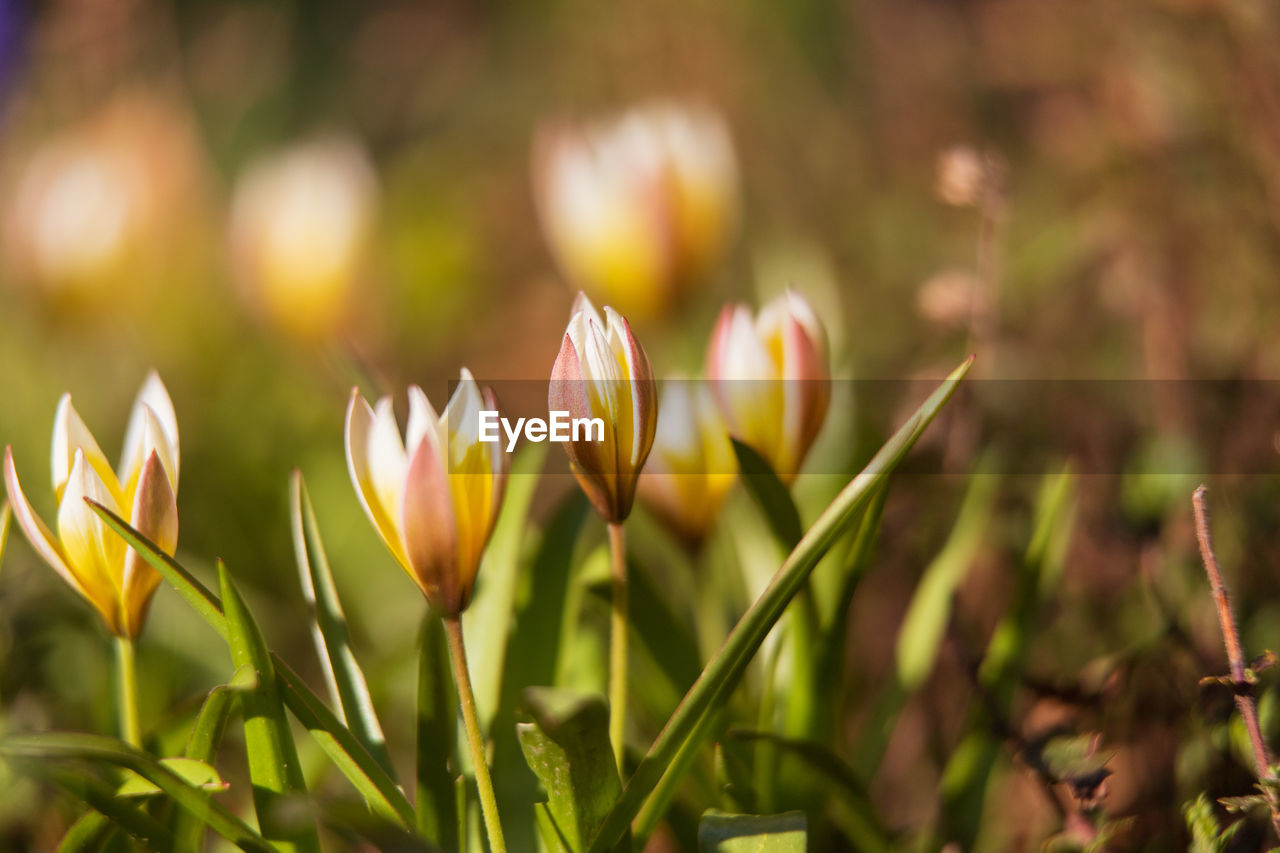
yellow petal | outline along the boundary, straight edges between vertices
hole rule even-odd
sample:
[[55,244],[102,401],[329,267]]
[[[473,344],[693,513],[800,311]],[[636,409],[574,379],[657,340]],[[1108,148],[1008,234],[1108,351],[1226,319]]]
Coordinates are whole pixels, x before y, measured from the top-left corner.
[[86,459],[118,504],[122,498],[122,492],[116,476],[100,447],[72,405],[70,393],[66,393],[60,398],[56,414],[51,452],[52,478],[56,497],[60,501],[71,473],[75,452],[82,449]]
[[105,506],[118,514],[122,511],[80,449],[74,453],[72,468],[58,513],[58,535],[71,570],[89,599],[101,613],[112,631],[119,634],[121,630],[119,607],[122,595],[125,542],[109,529],[86,502],[87,498]]
[[344,435],[349,474],[362,507],[377,531],[395,558],[405,569],[410,569],[410,563],[405,551],[398,515],[393,515],[395,504],[389,506],[384,503],[374,483],[374,478],[370,464],[369,453],[375,422],[375,413],[357,390],[353,389],[346,416]]

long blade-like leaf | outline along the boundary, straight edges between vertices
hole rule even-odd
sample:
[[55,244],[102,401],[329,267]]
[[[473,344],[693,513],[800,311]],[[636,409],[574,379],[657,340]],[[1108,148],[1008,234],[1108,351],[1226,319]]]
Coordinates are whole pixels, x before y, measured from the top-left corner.
[[57,785],[77,799],[89,805],[92,809],[73,824],[59,844],[58,853],[75,853],[100,850],[110,834],[119,829],[147,845],[148,849],[172,849],[173,837],[166,827],[143,809],[115,796],[112,786],[87,773],[76,772],[56,764],[48,765],[41,762],[19,761],[18,766],[29,775],[42,778]]
[[8,736],[0,739],[0,755],[11,761],[22,763],[34,773],[56,760],[75,760],[109,764],[130,770],[152,782],[182,808],[190,812],[202,822],[243,850],[265,853],[272,853],[274,848],[259,834],[214,799],[210,793],[191,785],[153,757],[116,739],[95,735],[71,733],[43,733]]
[[[237,671],[228,684],[216,686],[208,693],[192,727],[184,753],[185,757],[212,764],[215,758],[227,723],[236,705],[240,692],[257,687],[257,678],[252,669],[247,667]],[[174,826],[176,849],[186,851],[198,851],[205,832],[205,826],[186,811],[178,813]]]
[[455,758],[458,710],[458,700],[452,677],[447,643],[440,617],[429,611],[422,624],[418,674],[416,795],[418,814],[418,827],[422,834],[450,853],[461,849],[458,834],[455,774],[449,767]]
[[720,650],[713,657],[649,749],[605,821],[590,849],[602,853],[621,837],[651,791],[708,709],[735,687],[756,651],[827,549],[870,498],[875,488],[892,472],[958,386],[974,361],[971,356],[939,386],[817,519],[757,599],[739,621]]
[[[408,828],[414,825],[414,812],[403,792],[395,782],[324,703],[284,661],[273,653],[271,657],[283,701],[293,715],[310,733],[330,759],[349,780],[374,811]],[[95,502],[87,500],[98,515],[167,580],[224,640],[228,634],[227,622],[218,599],[187,570],[110,510]]]
[[377,717],[364,675],[352,651],[346,621],[320,535],[311,501],[300,472],[295,470],[291,478],[290,498],[291,522],[297,566],[304,595],[313,612],[313,634],[321,664],[340,718],[389,775],[395,776],[383,731]]
[[290,795],[305,794],[305,785],[296,750],[277,688],[275,674],[270,655],[259,627],[231,578],[225,564],[219,561],[218,568],[221,593],[228,629],[228,640],[233,664],[237,667],[251,667],[257,678],[257,685],[243,694],[241,698],[244,720],[244,736],[255,809],[262,834],[284,850],[319,851],[319,843],[314,824],[289,819],[285,805]]

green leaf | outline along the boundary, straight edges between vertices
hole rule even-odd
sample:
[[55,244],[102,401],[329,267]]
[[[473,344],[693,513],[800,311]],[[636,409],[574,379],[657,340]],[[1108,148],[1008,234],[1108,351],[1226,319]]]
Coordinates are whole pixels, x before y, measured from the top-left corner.
[[576,543],[586,520],[594,515],[580,489],[573,488],[552,514],[544,530],[531,565],[520,573],[525,586],[517,600],[515,621],[508,637],[501,696],[490,733],[493,740],[493,777],[509,848],[515,850],[533,849],[538,840],[534,814],[527,808],[537,795],[537,781],[528,768],[516,737],[514,711],[526,686],[555,683],[556,667],[567,634],[565,612],[570,593],[570,577]]
[[799,513],[788,488],[779,478],[768,462],[755,449],[731,437],[732,446],[739,465],[742,481],[750,495],[762,511],[776,539],[789,551],[799,542],[803,534],[803,528]]
[[742,617],[716,655],[709,662],[635,770],[591,846],[592,851],[608,850],[620,839],[641,806],[707,711],[733,691],[760,645],[821,558],[869,500],[877,487],[889,476],[955,390],[972,364],[972,356],[944,381],[822,513],[755,602]]
[[424,619],[421,632],[418,678],[417,719],[417,825],[422,834],[447,851],[461,850],[458,832],[455,775],[449,767],[454,762],[457,734],[458,701],[450,667],[449,653],[441,619],[429,611]]
[[[529,766],[543,785],[548,797],[545,817],[555,830],[554,835],[568,852],[577,853],[583,850],[621,791],[621,784],[608,736],[609,710],[602,696],[556,688],[528,688],[523,695],[523,704],[532,720],[517,725],[518,737]],[[616,849],[630,849],[624,838]]]
[[958,518],[945,545],[926,569],[913,596],[898,635],[897,650],[898,679],[907,692],[913,692],[921,686],[932,670],[949,622],[954,594],[973,562],[986,529],[995,495],[996,475],[980,471],[972,475]]
[[217,561],[222,600],[224,604],[232,662],[237,668],[251,667],[257,678],[257,688],[242,693],[241,702],[244,719],[244,736],[255,809],[262,834],[286,850],[320,850],[314,825],[294,819],[293,810],[288,807],[289,795],[305,793],[305,785],[296,750],[276,685],[272,661],[259,627],[232,580],[224,563]]
[[[91,808],[78,819],[67,831],[57,847],[57,853],[78,853],[101,850],[109,834],[115,832],[120,821],[114,821],[102,812],[92,807],[90,802]],[[104,808],[109,809],[128,809],[133,808],[109,796],[110,788],[103,783],[102,790],[105,797]],[[75,784],[76,790],[70,791],[76,798],[89,803],[90,799],[81,782],[77,780]],[[128,821],[134,816],[128,813],[122,819]],[[139,814],[144,814],[141,810],[133,809]]]
[[840,825],[858,851],[890,851],[894,849],[893,842],[881,824],[875,806],[851,767],[820,743],[784,737],[770,732],[732,730],[727,734],[730,739],[749,741],[769,741],[784,755],[799,762],[803,767],[807,778],[812,778],[826,785],[827,792],[840,803]]
[[700,853],[804,853],[807,849],[807,821],[803,812],[796,811],[773,815],[738,815],[707,811],[699,824],[698,841]]
[[[193,725],[184,751],[185,757],[206,763],[213,763],[228,721],[242,691],[257,689],[258,679],[252,667],[242,667],[235,672],[232,678],[227,684],[214,687],[206,697]],[[187,812],[180,812],[174,826],[177,850],[199,850],[201,840],[206,832],[204,826]]]
[[166,827],[143,809],[115,796],[111,786],[99,779],[86,773],[75,772],[58,765],[35,767],[20,763],[26,773],[34,777],[39,777],[58,786],[76,799],[89,805],[92,809],[77,820],[64,836],[57,849],[61,853],[74,853],[104,850],[117,830],[121,830],[152,849],[172,849],[173,837]]
[[[414,825],[415,818],[413,808],[397,784],[305,683],[282,659],[272,653],[271,658],[283,701],[293,715],[309,732],[321,748],[366,800],[371,809],[408,829]],[[114,513],[100,504],[87,500],[94,511],[150,565],[156,569],[224,640],[228,635],[227,621],[217,598],[188,571]]]
[[[202,761],[183,757],[161,758],[160,763],[176,774],[188,784],[203,790],[217,792],[229,789],[228,783],[224,782],[215,768]],[[129,774],[116,791],[116,796],[127,798],[141,798],[153,796],[163,792],[156,784],[145,778],[136,774]]]
[[[244,850],[271,853],[274,848],[259,834],[212,798],[211,793],[192,786],[163,764],[146,753],[115,739],[96,735],[64,733],[10,735],[0,739],[0,755],[12,762],[22,764],[25,771],[33,775],[41,775],[56,770],[52,763],[63,761],[83,761],[120,767],[134,772],[155,784],[181,808],[189,812],[210,828]],[[107,787],[111,800],[115,799],[114,789]],[[106,804],[90,800],[96,809]]]
[[365,677],[351,648],[347,624],[318,528],[312,504],[301,474],[295,470],[291,478],[290,510],[294,547],[302,589],[313,615],[313,634],[322,668],[339,716],[356,738],[394,780],[395,775],[383,732],[375,711]]
[[[633,825],[635,847],[643,849],[649,838],[664,818],[686,773],[692,768],[705,740],[722,729],[725,714],[721,711],[704,714],[696,728],[677,755],[637,815]],[[750,794],[749,785],[742,790]],[[717,747],[717,761],[721,757]]]
[[519,584],[520,558],[528,525],[527,519],[546,456],[547,444],[530,444],[521,450],[513,460],[501,509],[479,570],[476,597],[462,616],[478,716],[485,731],[491,728],[501,697],[503,673]]

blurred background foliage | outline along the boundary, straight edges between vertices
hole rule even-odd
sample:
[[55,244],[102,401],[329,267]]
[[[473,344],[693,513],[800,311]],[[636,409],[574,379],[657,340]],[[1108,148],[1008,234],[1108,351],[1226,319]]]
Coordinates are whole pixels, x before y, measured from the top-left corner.
[[[65,389],[112,456],[134,391],[150,366],[164,375],[178,413],[183,443],[180,558],[205,572],[225,557],[284,657],[317,675],[288,540],[286,485],[291,468],[305,472],[361,654],[392,743],[411,743],[415,635],[424,606],[365,524],[347,479],[341,447],[342,410],[353,382],[386,393],[417,381],[440,403],[463,363],[482,380],[544,379],[555,357],[572,296],[543,240],[532,190],[531,141],[545,121],[606,116],[655,97],[692,98],[723,113],[737,154],[743,207],[728,256],[671,311],[638,329],[658,372],[697,372],[719,304],[796,286],[820,308],[840,378],[938,377],[975,348],[980,379],[1274,380],[1280,368],[1280,11],[1237,0],[904,0],[558,2],[203,2],[199,0],[0,0],[0,442],[12,446],[21,477],[40,480],[57,396]],[[1113,751],[1106,813],[1132,819],[1119,836],[1126,849],[1166,849],[1184,839],[1180,806],[1204,789],[1214,796],[1248,792],[1250,763],[1231,757],[1227,702],[1196,687],[1225,666],[1189,529],[1194,474],[1235,471],[1212,479],[1220,556],[1234,585],[1247,649],[1280,648],[1280,543],[1275,451],[1224,468],[1231,441],[1203,429],[1185,383],[1150,384],[1151,407],[1106,421],[1115,434],[1079,479],[1079,513],[1062,572],[1027,640],[1013,723],[1039,732],[1066,720]],[[998,469],[1017,441],[984,426],[981,402],[966,400],[913,468],[953,475],[900,477],[872,567],[852,603],[836,747],[843,752],[882,737],[885,757],[867,786],[885,825],[917,833],[945,818],[939,780],[978,700],[967,667],[1009,605],[1031,533],[1039,478],[1022,473],[999,480],[974,555],[955,584],[953,638],[887,734],[871,725],[893,672],[896,636],[918,580],[951,533],[980,447]],[[9,726],[110,730],[109,646],[95,616],[13,535],[0,579],[0,703]],[[301,145],[337,183],[326,195],[351,221],[328,222],[334,240],[284,245],[297,269],[313,263],[317,296],[264,297],[251,243],[264,233],[237,188]],[[221,651],[167,587],[160,590],[141,649],[143,723],[159,729],[226,674]],[[1054,812],[1025,768],[1006,756],[994,774],[979,842],[994,850],[1034,846],[1055,827]],[[833,414],[808,467],[827,474],[856,470],[901,411],[869,411],[855,402]],[[10,778],[0,828],[12,848],[49,849],[72,810]],[[766,575],[777,562],[763,536],[728,522],[707,548]],[[1235,436],[1278,436],[1274,408],[1251,407],[1243,384],[1228,420]],[[837,478],[812,473],[796,486],[807,519],[835,489]],[[1060,414],[1014,404],[1019,428],[1052,431]],[[531,513],[545,524],[569,485],[552,477]],[[747,520],[754,509],[736,492],[726,512]],[[31,489],[47,518],[47,493]]]

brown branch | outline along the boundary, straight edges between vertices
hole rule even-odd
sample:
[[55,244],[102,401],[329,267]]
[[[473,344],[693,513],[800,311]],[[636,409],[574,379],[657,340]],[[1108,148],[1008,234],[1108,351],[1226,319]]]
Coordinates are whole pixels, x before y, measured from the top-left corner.
[[1229,663],[1236,704],[1248,732],[1255,761],[1256,772],[1269,804],[1273,829],[1280,839],[1280,804],[1270,783],[1275,779],[1271,767],[1273,759],[1262,735],[1252,683],[1246,675],[1246,666],[1237,626],[1220,569],[1213,551],[1205,496],[1208,489],[1201,484],[1192,495],[1197,539],[1217,610]]

